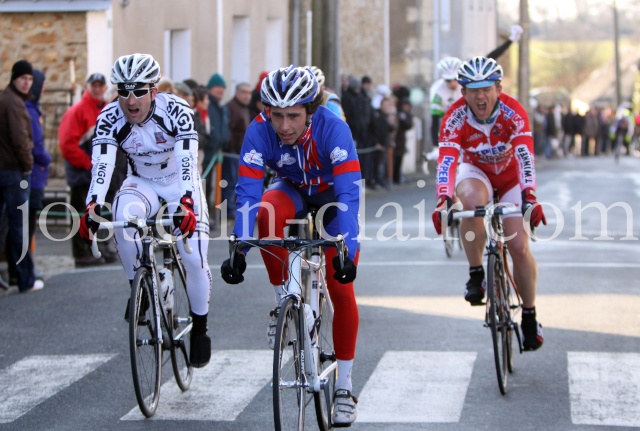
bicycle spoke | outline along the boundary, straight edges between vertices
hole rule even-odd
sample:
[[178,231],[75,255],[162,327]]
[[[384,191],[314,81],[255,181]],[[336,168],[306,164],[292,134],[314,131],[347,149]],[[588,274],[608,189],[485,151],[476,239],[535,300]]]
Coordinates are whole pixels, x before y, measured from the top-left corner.
[[189,359],[190,344],[192,321],[190,314],[190,304],[187,292],[184,270],[177,262],[174,262],[173,279],[174,288],[173,295],[173,306],[170,313],[170,317],[174,347],[171,352],[171,358],[174,375],[177,384],[183,392],[189,388],[193,374],[193,369],[190,364]]
[[130,304],[130,350],[132,374],[136,398],[141,411],[146,417],[150,417],[154,414],[158,404],[161,379],[161,361],[162,349],[160,329],[158,325],[159,319],[153,297],[152,275],[144,266],[137,271],[134,279]]
[[300,329],[298,310],[294,307],[295,299],[289,297],[281,307],[276,330],[276,343],[274,349],[273,388],[274,423],[277,431],[302,429],[304,425],[305,408],[308,403],[301,360],[301,350],[302,336]]

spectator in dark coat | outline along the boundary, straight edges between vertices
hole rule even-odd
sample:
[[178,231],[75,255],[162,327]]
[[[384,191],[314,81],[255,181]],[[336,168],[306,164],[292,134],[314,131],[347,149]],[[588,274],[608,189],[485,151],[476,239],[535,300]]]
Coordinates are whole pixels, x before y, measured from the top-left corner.
[[248,106],[251,99],[252,90],[249,84],[245,83],[241,83],[236,86],[236,91],[232,100],[226,105],[229,115],[229,122],[230,138],[225,149],[225,155],[223,159],[222,174],[222,178],[227,182],[226,186],[222,189],[222,200],[227,202],[227,217],[231,219],[235,217],[235,187],[238,181],[239,157],[240,152],[246,130],[252,120]]
[[33,140],[29,114],[25,105],[33,80],[33,69],[31,64],[23,59],[13,64],[9,85],[0,94],[0,223],[6,222],[8,227],[6,256],[8,265],[15,268],[18,288],[21,293],[42,289],[45,284],[40,280],[36,280],[33,260],[27,243],[23,242],[24,232],[29,227],[24,225],[20,206],[30,199],[29,185],[31,172],[33,168]]
[[216,200],[213,192],[215,188],[212,171],[210,166],[215,157],[218,152],[223,149],[229,140],[229,130],[228,126],[229,122],[228,111],[222,104],[222,100],[226,89],[226,83],[223,77],[219,73],[215,73],[210,78],[207,85],[209,92],[209,104],[208,108],[211,130],[209,143],[203,143],[204,155],[202,165],[205,176],[205,194],[207,202],[215,204]]
[[29,205],[29,237],[33,242],[38,212],[44,208],[44,197],[45,187],[48,181],[49,167],[51,160],[51,156],[45,147],[44,136],[42,126],[42,116],[40,108],[40,98],[44,88],[45,76],[41,70],[34,69],[33,74],[34,77],[30,92],[32,97],[24,103],[26,106],[31,118],[31,122],[34,146],[33,151],[34,162],[31,177],[31,185]]
[[408,98],[400,98],[397,103],[397,130],[395,136],[395,147],[393,153],[393,181],[396,185],[402,183],[402,164],[404,155],[407,151],[406,146],[406,132],[413,127],[412,105]]

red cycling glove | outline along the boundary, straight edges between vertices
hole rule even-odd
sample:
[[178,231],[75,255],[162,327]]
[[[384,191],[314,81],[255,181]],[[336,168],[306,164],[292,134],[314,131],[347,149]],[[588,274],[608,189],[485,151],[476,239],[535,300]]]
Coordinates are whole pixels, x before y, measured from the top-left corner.
[[441,211],[447,211],[448,217],[448,224],[451,224],[452,220],[452,213],[450,210],[453,205],[452,197],[447,196],[443,195],[438,197],[436,206],[436,210],[432,214],[432,220],[436,231],[438,235],[442,235],[442,226]]
[[101,213],[101,206],[92,201],[87,206],[84,214],[80,219],[79,233],[82,238],[91,243],[93,237],[97,231],[99,227],[99,222],[95,221],[100,217]]
[[179,207],[176,213],[180,216],[174,218],[176,227],[180,230],[182,234],[190,238],[196,230],[197,219],[194,210],[194,202],[191,196],[186,195],[181,198]]
[[[536,191],[531,188],[527,188],[522,191],[522,211],[525,221],[529,221],[530,225],[533,227],[537,227],[541,222],[545,225],[547,224],[545,215],[544,215],[542,207],[537,201],[536,195]],[[528,218],[527,215],[528,211],[529,213]]]

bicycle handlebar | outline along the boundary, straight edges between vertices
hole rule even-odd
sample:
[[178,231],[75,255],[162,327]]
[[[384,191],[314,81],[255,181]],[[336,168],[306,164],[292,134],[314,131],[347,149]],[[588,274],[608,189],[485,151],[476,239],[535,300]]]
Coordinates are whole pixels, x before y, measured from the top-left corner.
[[[142,232],[151,227],[158,227],[162,226],[163,228],[175,225],[172,219],[144,219],[136,217],[132,217],[126,221],[118,221],[112,222],[106,221],[100,223],[98,230],[110,230],[117,229],[134,228],[140,232]],[[93,256],[97,259],[101,258],[101,253],[98,248],[97,239],[97,235],[94,233],[91,244],[91,249]],[[185,253],[190,254],[194,251],[193,250],[188,242],[188,238],[185,236],[182,237]]]
[[293,237],[270,239],[238,239],[235,234],[232,234],[229,239],[230,264],[233,268],[233,263],[236,252],[245,246],[254,247],[267,247],[271,246],[280,247],[291,251],[292,250],[314,246],[319,246],[336,247],[341,268],[344,268],[344,261],[347,254],[347,248],[342,234],[338,234],[334,239],[304,239]]
[[507,215],[511,214],[520,213],[520,209],[512,204],[507,206],[493,206],[488,208],[484,207],[473,210],[469,210],[461,211],[454,212],[452,216],[454,220],[459,220],[464,218],[485,217],[491,217],[494,215]]
[[[464,218],[487,217],[491,218],[495,215],[502,215],[500,216],[519,213],[521,212],[520,208],[513,205],[502,205],[498,206],[493,206],[488,208],[484,207],[473,210],[469,210],[454,212],[452,216],[453,220],[459,220]],[[530,236],[532,241],[536,242],[535,230],[535,226],[530,226]]]

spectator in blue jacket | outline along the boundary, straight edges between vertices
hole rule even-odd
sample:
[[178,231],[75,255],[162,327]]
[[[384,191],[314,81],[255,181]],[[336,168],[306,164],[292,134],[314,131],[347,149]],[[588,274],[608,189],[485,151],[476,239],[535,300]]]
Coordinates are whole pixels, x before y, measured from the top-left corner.
[[31,125],[34,145],[33,152],[34,163],[31,175],[31,184],[29,206],[29,238],[33,241],[38,214],[37,213],[44,208],[44,197],[45,187],[48,181],[49,167],[51,160],[51,156],[45,147],[44,136],[42,125],[42,115],[40,107],[40,99],[45,86],[45,75],[41,70],[33,69],[33,83],[30,90],[31,98],[26,100],[25,104],[31,118]]

